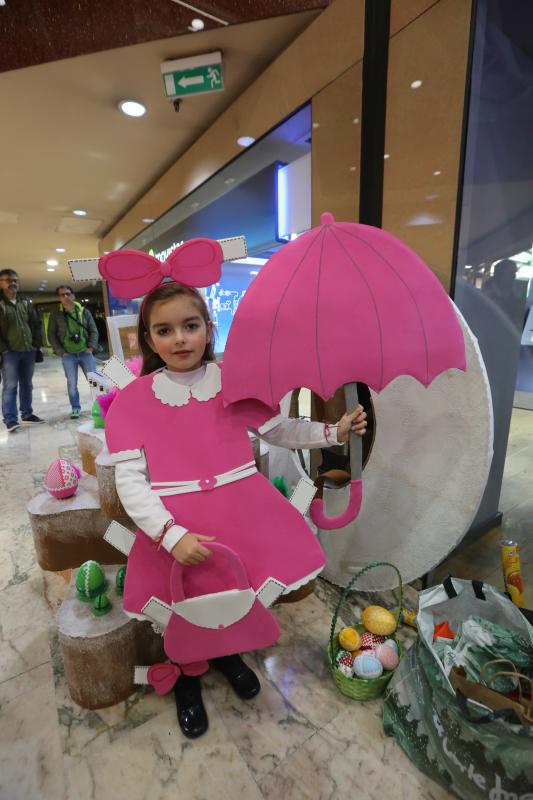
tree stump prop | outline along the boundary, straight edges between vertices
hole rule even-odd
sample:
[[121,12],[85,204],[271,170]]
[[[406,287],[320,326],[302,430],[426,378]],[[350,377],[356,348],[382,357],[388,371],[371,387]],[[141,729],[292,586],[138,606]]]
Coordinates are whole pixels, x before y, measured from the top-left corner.
[[83,471],[88,474],[96,477],[96,459],[102,450],[105,444],[105,434],[104,430],[94,428],[92,421],[81,425],[77,430],[79,447]]
[[[53,572],[78,567],[86,560],[92,559],[104,564],[126,563],[126,559],[104,540],[103,536],[109,525],[111,520],[101,512],[98,484],[94,477],[85,474],[80,480],[77,492],[72,497],[61,500],[52,497],[46,492],[38,494],[29,501],[27,508],[31,524],[38,563],[41,568]],[[120,520],[126,525],[134,526],[129,520]]]
[[95,460],[96,475],[98,483],[100,503],[103,514],[112,519],[128,520],[129,519],[116,491],[115,478],[115,467],[112,463],[106,446],[104,446]]
[[133,682],[135,665],[148,665],[167,660],[163,647],[163,637],[154,631],[150,623],[138,621],[127,616],[122,609],[122,597],[116,594],[114,587],[116,566],[105,569],[108,585],[107,594],[113,606],[110,612],[104,616],[95,616],[92,611],[92,602],[81,602],[77,597],[74,574],[67,595],[58,612],[59,642],[69,691],[73,700],[83,708],[96,709],[108,707],[124,700],[138,689]]

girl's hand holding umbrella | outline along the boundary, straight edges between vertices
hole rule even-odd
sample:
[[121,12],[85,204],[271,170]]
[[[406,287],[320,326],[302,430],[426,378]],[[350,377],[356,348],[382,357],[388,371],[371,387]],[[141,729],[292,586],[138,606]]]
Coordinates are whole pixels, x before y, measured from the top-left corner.
[[358,405],[353,412],[344,414],[337,426],[337,440],[341,443],[348,442],[350,431],[361,437],[365,434],[367,426],[367,415],[362,406]]

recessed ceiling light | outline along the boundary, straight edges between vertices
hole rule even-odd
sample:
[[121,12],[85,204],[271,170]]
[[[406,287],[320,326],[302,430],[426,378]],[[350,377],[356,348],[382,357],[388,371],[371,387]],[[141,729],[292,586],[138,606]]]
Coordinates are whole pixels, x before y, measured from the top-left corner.
[[318,122],[313,122],[312,124],[312,128],[317,129],[320,127],[320,123]]
[[354,125],[359,123],[359,119],[357,116],[355,119],[354,117],[352,121]]
[[235,178],[231,177],[229,177],[225,179],[224,182],[226,185],[230,185],[234,183],[235,182]]
[[349,169],[350,172],[355,172],[356,170],[356,166],[350,166]]
[[422,80],[414,80],[410,85],[412,89],[417,89],[421,87],[422,85]]
[[55,270],[55,268],[52,268],[51,267],[47,268],[47,271],[50,272],[54,272]]
[[237,144],[242,147],[248,147],[254,143],[255,142],[255,138],[250,136],[242,136],[237,139]]
[[146,224],[150,224],[154,222],[155,220],[155,218],[144,218],[143,217],[142,222]]
[[390,158],[390,154],[386,153],[384,155],[384,159],[386,160]]
[[58,261],[54,259],[48,259],[46,262],[47,265],[51,267],[55,267],[58,266]]
[[61,247],[60,248],[56,248],[56,252],[59,253],[65,253],[66,251],[66,249]]
[[437,176],[441,175],[441,171],[439,170],[437,170],[433,172],[434,177],[435,176]]
[[193,18],[189,26],[189,30],[193,32],[197,32],[203,30],[205,26],[205,24],[203,20],[199,18]]
[[74,209],[72,213],[76,216],[85,216],[87,215],[87,211],[86,210],[78,209]]
[[135,101],[129,100],[123,100],[118,105],[119,110],[126,115],[133,117],[139,117],[143,116],[146,112],[146,107],[140,103]]

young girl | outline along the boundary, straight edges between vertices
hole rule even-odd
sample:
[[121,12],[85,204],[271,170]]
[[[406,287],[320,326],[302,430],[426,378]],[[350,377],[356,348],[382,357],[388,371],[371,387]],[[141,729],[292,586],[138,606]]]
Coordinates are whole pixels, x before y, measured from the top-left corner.
[[[116,486],[125,510],[139,527],[128,561],[123,609],[142,619],[142,608],[153,595],[170,605],[170,571],[175,560],[188,568],[183,571],[186,598],[213,592],[213,578],[228,589],[228,574],[206,544],[215,541],[231,548],[240,557],[254,591],[273,578],[287,593],[315,577],[325,565],[323,551],[303,517],[255,468],[248,432],[249,428],[268,442],[290,448],[319,448],[346,442],[351,429],[362,436],[366,427],[366,415],[360,405],[335,426],[271,416],[273,410],[253,399],[224,407],[221,395],[223,369],[214,362],[212,323],[201,293],[180,283],[163,283],[145,297],[139,317],[139,340],[143,355],[142,374],[122,391],[112,405],[106,419],[106,440],[116,466]],[[181,672],[174,689],[180,727],[186,736],[197,737],[206,731],[208,722],[201,696],[199,676],[208,670],[208,662],[180,663]],[[258,679],[237,653],[212,660],[241,698],[250,699],[261,689]]]

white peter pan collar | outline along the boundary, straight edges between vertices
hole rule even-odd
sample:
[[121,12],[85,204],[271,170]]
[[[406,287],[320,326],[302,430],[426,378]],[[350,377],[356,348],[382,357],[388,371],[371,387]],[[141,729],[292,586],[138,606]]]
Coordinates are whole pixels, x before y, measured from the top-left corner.
[[206,367],[204,376],[191,386],[183,385],[172,380],[164,369],[153,376],[152,389],[156,398],[166,405],[178,407],[186,405],[192,397],[201,402],[207,401],[215,397],[221,390],[221,371],[217,364],[209,362]]

